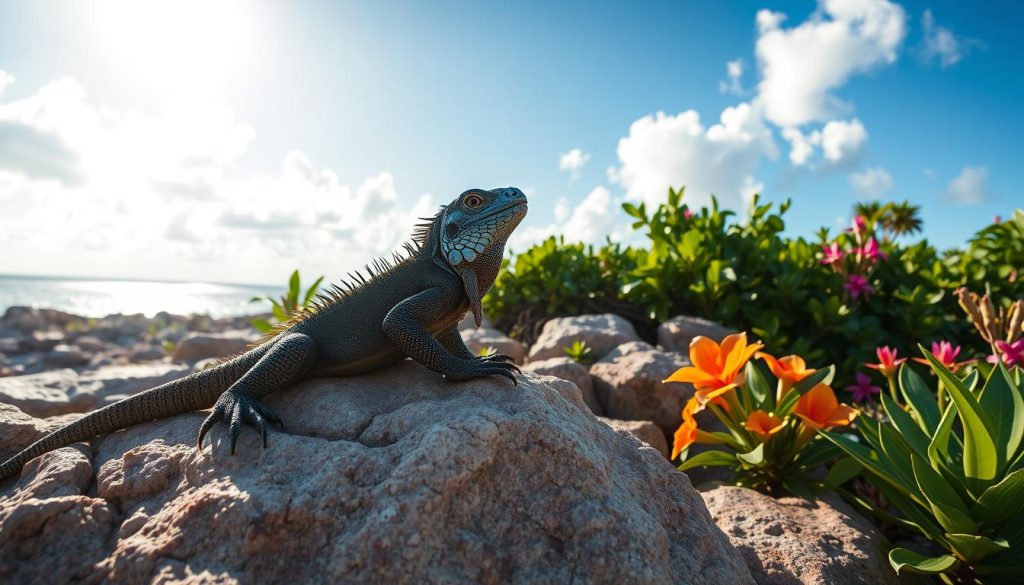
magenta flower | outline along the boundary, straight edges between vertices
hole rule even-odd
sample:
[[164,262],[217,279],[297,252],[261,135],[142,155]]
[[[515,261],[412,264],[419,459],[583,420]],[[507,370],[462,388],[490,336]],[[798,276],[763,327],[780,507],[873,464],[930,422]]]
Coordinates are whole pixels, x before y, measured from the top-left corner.
[[870,260],[875,261],[879,259],[887,260],[887,254],[883,251],[880,250],[878,242],[875,238],[871,237],[863,247],[858,249],[857,253]]
[[875,288],[869,283],[866,277],[860,274],[851,274],[843,286],[850,294],[853,299],[856,299],[863,295],[865,297],[875,292]]
[[845,390],[851,393],[855,402],[862,403],[869,402],[872,398],[872,394],[881,394],[881,388],[872,384],[869,376],[863,373],[857,371],[856,376],[856,383],[846,387]]
[[692,211],[687,207],[688,208],[684,208],[683,213],[684,219],[689,220],[694,216],[694,212]]
[[867,229],[866,219],[862,216],[858,215],[853,219],[852,226],[852,232],[859,235],[865,233]]
[[[1010,343],[1000,340],[995,343],[996,347],[1002,355],[1002,360],[1007,367],[1019,366],[1024,367],[1024,338],[1022,338]],[[990,356],[986,359],[991,363],[996,363],[1000,357],[996,356]]]
[[841,261],[845,255],[837,243],[832,243],[831,246],[823,244],[824,257],[821,261],[822,264],[829,265]]
[[[954,372],[963,366],[974,361],[970,360],[962,362],[957,362],[956,359],[961,351],[961,347],[952,345],[950,341],[942,341],[940,342],[932,342],[931,346],[932,352],[938,361],[946,368]],[[918,362],[926,365],[930,362],[923,358],[913,358]]]
[[866,366],[879,371],[888,378],[892,378],[896,373],[899,367],[902,363],[906,362],[906,358],[898,358],[898,350],[887,346],[880,346],[876,348],[876,354],[879,360],[878,364],[866,364]]

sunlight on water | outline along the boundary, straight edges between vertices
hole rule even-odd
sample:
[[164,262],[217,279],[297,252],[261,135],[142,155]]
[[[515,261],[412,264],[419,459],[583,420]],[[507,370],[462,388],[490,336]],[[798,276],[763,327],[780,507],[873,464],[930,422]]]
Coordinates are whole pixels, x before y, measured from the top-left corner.
[[279,295],[281,291],[269,287],[199,283],[173,283],[138,281],[79,280],[6,276],[0,275],[0,313],[10,306],[19,305],[57,309],[71,313],[91,317],[99,317],[116,313],[132,314],[141,313],[151,316],[161,311],[177,314],[203,313],[216,317],[223,317],[252,314],[264,311],[268,305],[248,302],[253,296],[267,294]]

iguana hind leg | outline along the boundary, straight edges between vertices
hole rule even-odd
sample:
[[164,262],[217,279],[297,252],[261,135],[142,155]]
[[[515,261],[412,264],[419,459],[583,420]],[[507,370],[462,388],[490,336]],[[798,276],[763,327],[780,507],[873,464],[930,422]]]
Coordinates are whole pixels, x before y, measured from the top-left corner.
[[229,423],[230,445],[233,455],[243,421],[256,426],[262,436],[264,448],[266,445],[266,423],[281,424],[281,419],[273,410],[262,402],[263,398],[272,392],[283,389],[302,377],[314,363],[318,355],[318,345],[314,339],[302,333],[288,333],[273,341],[270,349],[255,365],[221,395],[209,416],[204,420],[198,435],[197,448],[201,449],[205,434],[219,421]]
[[462,338],[457,326],[452,326],[441,333],[437,335],[436,339],[448,350],[455,356],[468,359],[476,359],[484,362],[515,363],[515,358],[508,355],[496,353],[484,356],[479,356],[475,354],[466,346],[465,342]]

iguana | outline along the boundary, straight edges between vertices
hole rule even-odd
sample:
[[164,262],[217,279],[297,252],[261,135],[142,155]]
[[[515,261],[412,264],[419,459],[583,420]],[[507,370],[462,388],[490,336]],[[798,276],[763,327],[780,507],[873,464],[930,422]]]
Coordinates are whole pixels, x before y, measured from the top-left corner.
[[266,448],[267,423],[281,425],[281,418],[261,400],[269,394],[309,377],[353,375],[379,369],[409,357],[450,380],[464,380],[494,375],[507,377],[516,383],[514,359],[501,354],[477,358],[465,345],[456,326],[471,309],[478,327],[481,322],[481,297],[489,289],[498,273],[507,239],[527,213],[527,199],[520,190],[512,187],[492,190],[468,189],[435,216],[418,227],[410,243],[390,261],[379,259],[341,283],[318,297],[310,308],[278,326],[248,350],[213,366],[106,406],[40,439],[0,466],[0,480],[13,476],[30,460],[46,452],[139,423],[213,407],[198,431],[197,450],[202,448],[204,436],[218,422],[228,423],[232,455],[243,423],[257,427]]

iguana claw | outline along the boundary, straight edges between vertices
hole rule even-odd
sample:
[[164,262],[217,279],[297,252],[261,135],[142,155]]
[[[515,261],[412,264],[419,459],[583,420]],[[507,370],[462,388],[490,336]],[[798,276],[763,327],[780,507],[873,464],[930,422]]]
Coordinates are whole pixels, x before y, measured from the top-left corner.
[[205,419],[200,428],[197,441],[197,449],[201,450],[205,436],[212,427],[218,422],[229,423],[230,451],[234,456],[237,440],[241,431],[242,422],[247,422],[255,426],[261,433],[264,449],[267,445],[267,423],[275,424],[283,428],[283,423],[274,410],[259,401],[229,390],[221,395],[209,416]]

